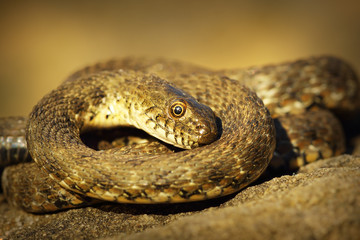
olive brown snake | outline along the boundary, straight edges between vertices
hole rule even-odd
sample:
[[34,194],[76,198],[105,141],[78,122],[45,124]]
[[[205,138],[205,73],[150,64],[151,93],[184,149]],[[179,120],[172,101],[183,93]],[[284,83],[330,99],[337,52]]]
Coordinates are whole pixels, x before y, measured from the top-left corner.
[[[3,190],[9,202],[31,212],[45,212],[80,206],[99,200],[127,203],[139,203],[144,204],[198,201],[226,195],[237,191],[254,181],[263,173],[270,161],[275,165],[285,161],[290,169],[315,160],[341,154],[345,147],[342,129],[337,119],[327,109],[331,109],[336,113],[351,112],[359,109],[359,82],[353,70],[345,62],[333,57],[324,56],[309,58],[287,63],[242,69],[215,71],[171,60],[138,58],[128,58],[100,63],[76,72],[55,90],[44,97],[34,108],[25,127],[26,118],[6,118],[0,120],[0,162],[4,166],[20,158],[26,158],[27,152],[23,135],[26,131],[27,149],[36,163],[23,163],[5,168],[2,179]],[[158,142],[139,143],[119,149],[96,150],[85,145],[79,134],[95,128],[108,128],[117,126],[132,126],[141,129],[165,143],[158,146]],[[173,152],[168,144],[185,149]],[[168,150],[156,152],[157,147]]]

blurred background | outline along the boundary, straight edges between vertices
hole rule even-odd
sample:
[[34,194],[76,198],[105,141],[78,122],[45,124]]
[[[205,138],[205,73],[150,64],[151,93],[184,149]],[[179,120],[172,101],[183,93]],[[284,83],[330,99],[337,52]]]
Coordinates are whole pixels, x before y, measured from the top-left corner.
[[356,0],[314,0],[292,1],[285,0],[211,1],[168,1],[164,0],[86,1],[19,1],[0,1],[0,116],[19,115],[28,114],[36,102],[45,94],[59,85],[68,75],[84,66],[98,61],[116,57],[129,56],[160,56],[182,60],[216,69],[222,68],[243,67],[254,65],[279,62],[319,54],[331,54],[344,58],[353,65],[356,70],[360,73],[360,3]]

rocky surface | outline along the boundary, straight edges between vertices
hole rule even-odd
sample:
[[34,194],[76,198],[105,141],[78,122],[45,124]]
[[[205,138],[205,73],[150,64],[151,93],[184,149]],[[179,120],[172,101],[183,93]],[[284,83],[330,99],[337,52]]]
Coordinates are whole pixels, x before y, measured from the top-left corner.
[[2,197],[0,204],[0,236],[4,239],[149,239],[237,239],[241,238],[252,239],[357,239],[360,235],[360,156],[341,155],[341,156],[316,162],[301,168],[297,174],[283,176],[255,184],[236,194],[225,198],[204,202],[185,204],[149,206],[139,205],[110,204],[69,210],[51,214],[34,215],[26,213],[21,210],[10,207]]

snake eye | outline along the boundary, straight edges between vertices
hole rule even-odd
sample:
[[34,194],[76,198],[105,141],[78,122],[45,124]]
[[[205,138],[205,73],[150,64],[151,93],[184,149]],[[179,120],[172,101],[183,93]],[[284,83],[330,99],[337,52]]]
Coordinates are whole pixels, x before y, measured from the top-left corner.
[[171,106],[170,108],[170,112],[171,116],[175,118],[179,118],[183,116],[185,114],[186,110],[186,104],[184,102],[180,101],[175,101]]

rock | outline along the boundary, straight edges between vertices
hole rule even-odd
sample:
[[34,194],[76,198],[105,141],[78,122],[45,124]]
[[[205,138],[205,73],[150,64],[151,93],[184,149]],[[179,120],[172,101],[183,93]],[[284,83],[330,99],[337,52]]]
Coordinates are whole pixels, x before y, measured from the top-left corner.
[[45,238],[58,239],[122,239],[237,239],[241,238],[252,239],[358,239],[360,235],[360,156],[343,155],[335,158],[318,161],[301,168],[297,174],[278,177],[265,182],[259,182],[234,195],[219,199],[196,203],[152,206],[146,205],[106,204],[54,213],[38,215],[26,213],[21,210],[11,208],[2,197],[0,204],[0,237],[7,239],[41,239]]

